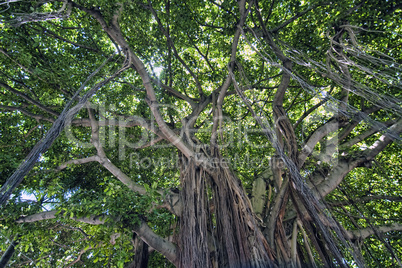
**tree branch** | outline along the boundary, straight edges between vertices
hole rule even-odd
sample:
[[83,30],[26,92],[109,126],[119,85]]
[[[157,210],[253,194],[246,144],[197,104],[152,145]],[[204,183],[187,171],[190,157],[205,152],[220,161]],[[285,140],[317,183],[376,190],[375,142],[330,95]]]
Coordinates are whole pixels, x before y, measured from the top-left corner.
[[74,42],[63,37],[48,29],[39,24],[38,26],[42,29],[43,33],[49,36],[51,36],[57,39],[61,40],[65,42],[73,45],[74,46],[79,47],[96,52],[101,52],[99,49],[90,47],[85,45]]
[[[347,159],[340,160],[338,165],[330,172],[327,178],[314,189],[318,195],[318,198],[325,196],[335,189],[342,181],[344,178],[350,171],[366,162],[372,161],[387,145],[393,142],[393,139],[384,134],[368,149],[362,151],[361,155]],[[389,131],[400,134],[402,131],[402,119],[399,119],[399,121],[389,128]]]
[[297,128],[300,124],[305,118],[319,107],[329,100],[326,98],[320,101],[320,102],[313,106],[309,109],[303,113],[303,114],[297,121],[293,126],[294,129],[298,129]]
[[[129,128],[137,126],[140,126],[150,131],[160,137],[166,139],[166,138],[156,125],[156,123],[150,120],[137,116],[117,115],[120,117],[119,120],[115,119],[115,118],[97,121],[97,125],[101,127],[110,126]],[[72,121],[72,125],[79,126],[91,127],[91,122],[89,118],[83,118],[79,119],[75,119]]]
[[152,79],[153,82],[157,85],[161,87],[166,90],[167,90],[167,92],[176,97],[186,101],[193,107],[196,105],[193,99],[183,94],[176,90],[171,87],[164,84],[159,80],[157,79]]
[[62,112],[45,136],[42,140],[38,142],[28,155],[13,174],[8,179],[3,185],[0,190],[0,206],[2,206],[7,200],[13,191],[23,180],[25,176],[33,167],[36,162],[43,153],[47,151],[60,134],[62,130],[79,111],[93,94],[100,88],[116,77],[128,67],[124,65],[110,76],[99,82],[89,89],[87,93],[79,100],[78,104],[70,109],[70,107],[89,81],[97,73],[101,70],[112,57],[110,57],[106,60],[92,73],[87,78],[69,102],[65,106]]
[[380,110],[380,108],[376,106],[372,106],[374,107],[368,109],[364,109],[362,112],[355,114],[354,118],[352,118],[352,120],[339,134],[337,138],[338,142],[339,142],[345,139],[361,121],[368,115],[372,113]]
[[92,162],[99,162],[99,156],[95,155],[97,156],[86,157],[88,158],[75,159],[68,161],[64,163],[63,163],[56,168],[57,171],[60,171],[66,168],[68,165],[73,164],[77,165]]
[[102,245],[101,243],[96,247],[92,247],[90,244],[90,246],[85,248],[80,251],[76,259],[68,264],[65,268],[69,268],[73,266],[73,265],[81,260],[81,256],[86,252],[89,250],[100,247]]
[[[189,38],[189,39],[193,46],[201,56],[206,62],[207,64],[214,73],[215,69],[212,65],[208,58],[208,55],[204,55],[199,48],[193,41],[191,37],[188,33],[186,33],[188,38]],[[208,53],[208,51],[206,52]]]
[[[119,25],[113,23],[109,26],[104,19],[99,11],[88,9],[73,2],[73,6],[74,6],[87,13],[96,19],[104,30],[114,42],[120,46],[141,78],[147,93],[146,101],[147,101],[150,108],[160,129],[168,141],[175,146],[188,158],[195,157],[195,153],[189,148],[187,146],[180,137],[175,134],[174,131],[169,128],[161,115],[158,107],[159,107],[155,92],[151,82],[152,81],[143,63],[132,50],[127,42],[124,38]],[[198,162],[201,163],[206,161],[204,159]]]
[[355,203],[361,203],[370,202],[376,200],[382,200],[398,202],[402,202],[402,197],[400,196],[362,196],[364,197],[359,197],[355,199],[351,200],[339,201],[332,201],[328,202],[327,200],[327,204],[332,207],[339,206],[349,205]]
[[280,25],[274,28],[269,30],[269,32],[273,32],[274,33],[285,27],[289,24],[296,20],[315,8],[320,6],[329,5],[330,3],[331,2],[327,2],[320,4],[316,4],[309,7],[303,11],[298,13],[294,16],[286,21]]
[[256,12],[257,16],[260,24],[263,30],[264,38],[275,54],[282,62],[283,67],[282,68],[284,71],[282,75],[280,84],[276,92],[272,103],[272,107],[274,115],[275,125],[275,129],[278,140],[281,146],[283,146],[283,142],[282,137],[284,137],[286,141],[287,146],[289,155],[292,161],[296,163],[298,162],[297,156],[298,152],[296,138],[293,127],[284,109],[283,104],[283,100],[286,92],[290,83],[291,74],[292,70],[292,62],[289,60],[275,43],[265,25],[258,7],[258,1],[255,2]]
[[[138,193],[142,195],[146,195],[148,194],[147,190],[143,186],[136,183],[116,166],[109,160],[104,151],[101,142],[99,138],[99,127],[98,122],[95,118],[92,109],[88,107],[88,112],[91,125],[92,133],[91,138],[91,142],[95,147],[97,151],[97,155],[92,157],[93,158],[89,160],[96,160],[105,168],[110,172],[121,182],[131,190]],[[181,203],[178,195],[171,192],[166,194],[165,192],[161,191],[156,191],[163,197],[164,203],[168,203],[165,207],[171,212],[176,215],[180,215],[181,211]]]
[[19,62],[15,60],[8,55],[6,51],[0,48],[0,52],[3,54],[13,62],[25,71],[30,74],[38,77],[39,79],[40,80],[44,82],[44,80],[33,72],[33,71],[19,63]]
[[[16,223],[30,223],[45,220],[54,219],[57,217],[58,211],[54,210],[50,211],[47,211],[27,216],[23,216],[16,220]],[[93,225],[100,225],[105,223],[105,217],[100,216],[96,216],[90,215],[92,216],[78,218],[76,217],[69,218],[79,222],[87,223]],[[61,211],[60,214],[61,215],[66,211]]]
[[[227,95],[227,91],[232,81],[230,73],[228,75],[222,86],[220,87],[211,94],[213,100],[217,94],[218,96],[215,102],[215,106],[213,120],[213,125],[210,143],[213,147],[218,144],[216,143],[217,139],[217,131],[218,127],[221,123],[222,117],[222,107],[224,99]],[[239,8],[241,16],[238,26],[235,31],[235,32],[231,48],[231,55],[229,63],[230,67],[233,68],[233,64],[236,58],[237,49],[241,33],[241,30],[244,25],[246,19],[249,12],[249,10],[245,11],[245,1],[239,1]]]
[[339,129],[339,124],[338,120],[334,119],[332,119],[314,131],[314,132],[304,145],[300,154],[299,155],[298,159],[298,163],[300,167],[303,166],[303,165],[305,161],[312,152],[315,146],[319,141],[330,133],[335,131]]

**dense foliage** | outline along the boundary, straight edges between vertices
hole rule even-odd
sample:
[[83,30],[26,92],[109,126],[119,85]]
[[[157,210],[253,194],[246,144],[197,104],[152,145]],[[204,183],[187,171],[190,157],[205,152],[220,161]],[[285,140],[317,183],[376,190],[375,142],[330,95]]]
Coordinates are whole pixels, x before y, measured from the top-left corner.
[[[293,1],[251,1],[103,0],[52,0],[24,1],[14,0],[0,3],[0,176],[2,207],[0,214],[0,251],[3,256],[14,240],[16,248],[9,261],[11,267],[171,267],[234,267],[238,265],[284,267],[402,267],[402,219],[401,152],[402,112],[400,99],[402,62],[401,28],[402,4],[393,0]],[[15,172],[22,169],[29,173],[14,181]],[[32,168],[23,165],[28,160],[37,162]],[[36,159],[31,155],[42,146]]]

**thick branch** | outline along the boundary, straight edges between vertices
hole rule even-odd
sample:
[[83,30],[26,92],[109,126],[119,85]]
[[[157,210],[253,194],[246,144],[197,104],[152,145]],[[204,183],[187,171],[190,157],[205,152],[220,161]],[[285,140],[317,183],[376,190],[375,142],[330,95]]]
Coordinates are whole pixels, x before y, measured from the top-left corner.
[[[338,165],[331,171],[326,179],[316,187],[316,189],[318,196],[325,196],[335,189],[342,181],[344,178],[350,171],[366,162],[372,161],[387,145],[394,141],[386,135],[382,135],[370,148],[363,151],[362,154],[357,157],[352,158],[348,160],[346,159],[340,160]],[[389,128],[389,131],[400,134],[402,131],[402,118],[395,124]]]
[[[220,87],[212,93],[213,98],[214,100],[217,94],[218,96],[215,101],[216,106],[214,110],[213,125],[211,138],[210,142],[212,146],[216,145],[218,125],[221,123],[222,115],[222,107],[224,99],[227,95],[227,91],[231,83],[232,79],[230,73],[226,79],[222,86]],[[241,33],[241,29],[242,29],[249,11],[249,10],[245,11],[245,2],[240,0],[239,4],[239,8],[241,16],[238,27],[236,29],[233,40],[231,50],[231,55],[229,65],[232,65],[236,58],[237,49]],[[233,68],[233,66],[230,67]]]
[[[97,161],[104,167],[109,171],[121,182],[129,188],[129,189],[142,195],[149,194],[143,186],[136,183],[116,166],[107,158],[106,154],[103,149],[102,144],[99,138],[99,125],[94,116],[92,108],[88,108],[88,112],[92,131],[91,142],[95,147],[97,151],[97,155],[85,159],[81,159],[81,162],[90,161]],[[169,203],[164,206],[175,215],[180,215],[181,211],[181,204],[178,195],[172,193],[166,194],[162,191],[157,191],[163,198],[165,203]],[[74,160],[68,162],[74,163]]]
[[143,221],[142,220],[138,227],[136,227],[132,230],[135,232],[140,236],[143,241],[166,257],[169,261],[176,265],[178,264],[177,248],[174,244],[158,235],[154,233],[150,227]]
[[306,143],[303,148],[300,154],[298,159],[299,161],[299,166],[302,166],[307,158],[312,152],[315,146],[319,141],[330,133],[335,131],[339,129],[339,122],[335,119],[331,120],[318,128],[311,136]]
[[[30,223],[45,220],[53,219],[57,217],[58,211],[54,210],[50,211],[42,212],[28,216],[23,216],[16,220],[16,223]],[[94,225],[98,225],[106,223],[105,222],[105,218],[100,216],[92,216],[94,215],[86,217],[79,218],[75,217],[71,217],[71,219],[76,220],[74,221],[82,222]],[[59,213],[62,215],[63,211]]]
[[375,230],[372,228],[367,228],[347,231],[349,238],[349,239],[354,240],[363,240],[376,233],[376,232],[383,233],[395,231],[402,231],[402,224],[394,223],[389,226],[379,226],[373,227],[377,229]]
[[255,4],[256,8],[256,13],[264,34],[264,38],[275,54],[282,62],[284,72],[283,72],[280,84],[275,94],[272,105],[274,115],[275,125],[276,134],[281,145],[282,145],[282,137],[285,138],[289,153],[290,158],[297,163],[297,154],[298,154],[296,138],[293,127],[283,107],[283,101],[284,97],[289,85],[291,76],[292,66],[292,62],[284,54],[281,50],[275,43],[271,35],[266,28],[260,12],[258,7],[258,3],[256,0]]
[[[150,227],[143,221],[139,224],[140,225],[135,227],[133,231],[137,233],[147,244],[155,249],[165,256],[166,258],[174,264],[177,264],[177,250],[175,245],[167,240],[161,237],[154,233]],[[32,215],[19,218],[16,222],[19,223],[30,223],[44,220],[53,219],[57,217],[57,211],[46,211],[48,212],[43,212]],[[76,220],[74,221],[82,222],[94,225],[99,225],[105,223],[105,218],[98,216],[90,216],[81,218],[72,217],[71,219]],[[63,212],[59,213],[62,214]]]

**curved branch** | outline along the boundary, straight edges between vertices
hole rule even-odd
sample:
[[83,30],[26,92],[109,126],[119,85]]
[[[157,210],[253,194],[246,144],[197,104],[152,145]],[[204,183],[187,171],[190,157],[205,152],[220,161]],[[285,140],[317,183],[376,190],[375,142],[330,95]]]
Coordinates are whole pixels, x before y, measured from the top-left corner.
[[95,155],[97,156],[93,156],[85,158],[69,160],[69,161],[63,163],[56,168],[57,171],[60,171],[66,168],[67,168],[68,165],[73,164],[77,165],[92,162],[99,162],[99,156]]
[[289,180],[285,179],[276,197],[272,208],[270,212],[270,214],[267,225],[266,232],[268,232],[269,243],[270,242],[272,246],[275,240],[274,238],[275,228],[275,227],[280,210],[282,205],[285,200],[285,196],[289,194]]
[[73,6],[74,6],[90,15],[96,19],[104,30],[114,42],[120,46],[141,78],[147,93],[146,101],[147,101],[150,108],[160,129],[170,143],[177,147],[187,158],[195,157],[195,153],[189,148],[187,146],[180,137],[176,135],[172,129],[170,129],[162,117],[158,108],[158,102],[151,81],[152,81],[143,63],[132,50],[127,42],[124,38],[119,25],[112,22],[110,27],[106,22],[99,11],[91,9],[88,9],[73,2]]
[[[220,124],[222,119],[222,108],[223,102],[225,97],[228,96],[227,91],[232,81],[230,73],[223,84],[223,85],[216,90],[211,94],[213,100],[217,94],[218,96],[215,101],[216,106],[214,110],[213,125],[212,133],[210,143],[211,144],[216,146],[218,124]],[[241,33],[241,29],[243,28],[246,18],[248,14],[249,10],[245,11],[245,4],[242,0],[239,4],[239,8],[241,15],[239,23],[237,28],[236,28],[231,48],[231,55],[229,65],[232,65],[236,58],[237,49]]]
[[310,11],[317,7],[325,5],[328,5],[332,2],[327,2],[320,4],[316,4],[309,7],[303,11],[298,13],[294,16],[286,21],[280,25],[270,30],[270,32],[272,32],[274,33],[285,27],[289,24],[296,20],[297,19],[301,17]]
[[110,161],[107,157],[102,147],[101,142],[99,138],[99,128],[98,121],[95,120],[92,109],[88,108],[89,117],[92,131],[91,142],[95,147],[97,151],[97,156],[94,156],[94,160],[98,161],[100,164],[108,170],[119,180],[131,190],[139,193],[143,195],[147,194],[146,189],[142,186],[135,183],[123,172]]
[[[97,155],[85,159],[81,159],[81,162],[90,161],[97,161],[105,168],[110,172],[121,182],[131,190],[138,193],[142,195],[147,195],[148,193],[145,187],[136,183],[116,166],[110,161],[106,155],[103,149],[102,144],[99,138],[99,122],[96,120],[92,109],[88,107],[88,113],[92,131],[91,142],[97,150]],[[173,192],[167,193],[161,191],[157,191],[162,197],[164,199],[165,207],[171,212],[176,215],[180,215],[181,211],[181,203],[177,194],[171,193]],[[74,163],[75,159],[68,162]],[[153,141],[159,141],[157,139]]]
[[141,223],[132,230],[139,235],[143,241],[166,257],[167,259],[175,265],[178,265],[178,258],[177,247],[171,242],[154,233],[147,223],[141,220]]
[[[141,220],[140,224],[132,229],[135,232],[150,246],[162,254],[170,261],[174,264],[177,264],[177,250],[175,245],[169,241],[154,233],[147,223]],[[15,222],[20,223],[30,223],[45,220],[54,219],[57,217],[58,211],[48,211],[46,212],[42,212],[28,216],[21,217]],[[104,224],[106,217],[100,216],[95,216],[91,215],[91,216],[79,218],[73,217],[69,218],[79,222],[87,223],[93,225],[97,225]],[[64,213],[62,211],[60,214]]]
[[[381,131],[381,129],[379,129],[376,127],[372,127],[366,131],[343,143],[338,147],[341,149],[345,149],[362,141],[368,137],[376,133]],[[396,122],[394,121],[390,121],[388,122],[384,122],[383,124],[388,127]]]
[[368,202],[376,200],[382,200],[398,202],[402,202],[402,197],[400,196],[362,196],[364,197],[357,198],[353,200],[338,201],[328,202],[327,200],[327,204],[332,207],[339,206],[349,205],[355,203],[359,203]]
[[297,163],[298,159],[297,158],[298,151],[296,137],[293,126],[290,122],[289,118],[286,113],[283,106],[283,100],[290,83],[291,74],[292,70],[292,63],[288,57],[286,57],[279,47],[276,44],[272,38],[265,25],[258,7],[258,3],[256,0],[255,4],[256,8],[256,13],[264,34],[264,38],[275,54],[282,62],[283,67],[282,68],[284,71],[282,75],[280,84],[274,96],[272,107],[274,115],[275,124],[275,128],[276,134],[281,145],[283,144],[282,137],[284,137],[286,141],[290,157],[293,161]]
[[298,158],[298,163],[300,167],[302,166],[307,158],[312,152],[315,146],[319,141],[330,133],[335,131],[339,129],[339,124],[338,120],[334,119],[333,119],[324,124],[314,131],[314,132],[303,147],[301,152]]
[[297,121],[293,126],[294,129],[298,129],[297,128],[300,124],[305,118],[319,107],[329,100],[330,99],[326,98],[320,101],[320,102],[313,106],[305,112],[303,114]]
[[7,200],[15,188],[20,184],[42,154],[47,151],[60,134],[64,127],[70,122],[71,118],[75,116],[88,100],[96,91],[119,75],[122,72],[127,69],[127,66],[125,65],[114,73],[100,82],[96,83],[79,101],[78,104],[70,109],[71,106],[89,81],[91,79],[101,70],[112,57],[110,57],[102,63],[91,75],[89,75],[85,81],[77,91],[70,101],[66,104],[62,112],[45,136],[42,140],[38,142],[28,155],[13,174],[8,179],[3,185],[0,190],[0,206],[2,206]]

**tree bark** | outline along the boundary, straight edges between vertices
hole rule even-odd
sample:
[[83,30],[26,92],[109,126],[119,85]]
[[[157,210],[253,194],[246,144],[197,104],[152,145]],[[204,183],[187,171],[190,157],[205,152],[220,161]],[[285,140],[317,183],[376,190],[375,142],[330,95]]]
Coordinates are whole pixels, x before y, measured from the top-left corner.
[[19,237],[17,234],[17,238],[13,240],[5,252],[2,256],[0,260],[0,268],[4,268],[10,260],[15,251],[15,247],[18,245],[19,241],[18,242]]
[[[261,231],[253,212],[251,204],[239,180],[228,167],[216,166],[208,172],[204,171],[191,159],[184,159],[182,165],[182,175],[181,179],[183,187],[182,192],[183,213],[181,217],[181,233],[178,243],[180,251],[180,262],[179,267],[226,267],[273,267],[273,253]],[[213,211],[210,210],[210,201],[213,205]],[[220,155],[216,155],[216,159],[222,159]],[[213,242],[208,244],[209,240]],[[221,163],[223,161],[215,161]]]

